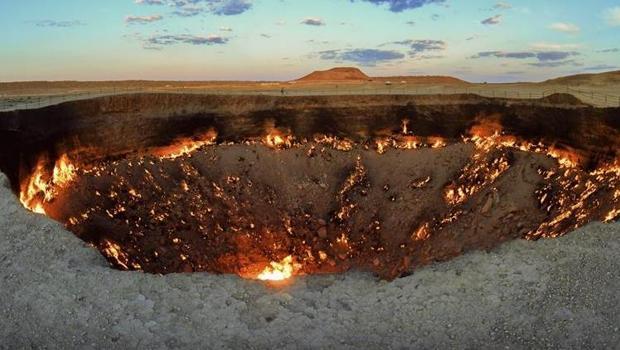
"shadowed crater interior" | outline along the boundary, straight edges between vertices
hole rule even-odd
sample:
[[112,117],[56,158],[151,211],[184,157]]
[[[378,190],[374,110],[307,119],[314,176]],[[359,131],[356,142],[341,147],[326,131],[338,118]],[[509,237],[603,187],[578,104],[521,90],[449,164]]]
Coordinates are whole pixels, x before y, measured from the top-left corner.
[[556,237],[592,221],[614,221],[620,216],[620,126],[619,109],[596,109],[562,95],[535,101],[487,99],[472,95],[434,96],[325,96],[321,97],[209,96],[170,94],[137,94],[72,102],[40,109],[0,113],[0,169],[9,176],[14,190],[26,208],[64,223],[69,230],[98,249],[114,267],[156,273],[205,271],[237,274],[248,279],[281,280],[297,274],[338,273],[352,268],[371,271],[388,280],[409,273],[418,266],[453,257],[473,249],[490,249],[509,239]]

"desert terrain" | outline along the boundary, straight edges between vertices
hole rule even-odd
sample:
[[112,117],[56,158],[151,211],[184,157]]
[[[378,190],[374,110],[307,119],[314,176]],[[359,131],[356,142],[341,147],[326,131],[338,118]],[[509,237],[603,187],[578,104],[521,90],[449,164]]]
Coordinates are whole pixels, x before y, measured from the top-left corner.
[[296,96],[319,95],[337,95],[414,94],[419,95],[471,93],[489,97],[536,99],[556,93],[570,93],[586,103],[599,107],[609,107],[620,106],[620,71],[595,74],[584,74],[559,78],[541,82],[503,83],[470,83],[454,77],[430,76],[370,77],[357,68],[339,67],[328,70],[314,72],[303,77],[289,81],[263,81],[259,82],[245,81],[108,81],[4,82],[0,83],[0,110],[9,110],[19,108],[35,108],[72,100],[127,93],[175,93],[255,95],[281,95]]

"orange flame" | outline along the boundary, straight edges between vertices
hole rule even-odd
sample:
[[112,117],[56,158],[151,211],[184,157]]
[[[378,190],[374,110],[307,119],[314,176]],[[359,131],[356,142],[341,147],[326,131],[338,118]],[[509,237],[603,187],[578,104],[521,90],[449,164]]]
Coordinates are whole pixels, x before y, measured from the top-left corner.
[[279,262],[271,262],[269,266],[265,267],[263,271],[256,277],[258,280],[267,281],[280,281],[285,280],[290,278],[301,268],[300,264],[296,263],[290,254]]
[[[65,186],[72,181],[73,181],[76,175],[77,167],[72,163],[67,155],[63,153],[56,162],[50,178],[50,176],[46,174],[46,161],[43,157],[38,161],[34,171],[27,180],[22,183],[20,194],[20,201],[24,207],[33,212],[41,214],[46,214],[43,203],[52,201],[57,193],[57,189]],[[48,181],[44,178],[49,177]]]
[[293,146],[294,137],[290,135],[285,134],[274,128],[274,129],[270,130],[268,134],[263,139],[264,144],[272,148],[280,149],[289,148]]
[[442,148],[447,146],[447,142],[442,137],[432,136],[433,137],[428,137],[427,141],[430,145],[431,148]]
[[118,265],[127,271],[129,269],[128,264],[128,258],[127,254],[123,252],[121,248],[117,243],[107,240],[103,240],[103,251],[106,256],[114,261]]
[[76,168],[70,161],[67,155],[63,154],[57,161],[53,170],[53,175],[52,182],[58,186],[62,186],[70,182],[75,178],[76,172]]
[[155,149],[152,153],[160,158],[169,159],[173,159],[190,154],[204,146],[213,145],[217,139],[218,133],[213,129],[211,129],[197,138],[181,138],[174,141],[172,145]]
[[407,133],[408,135],[408,129],[409,121],[408,119],[404,119],[402,122],[402,133],[406,135]]
[[43,160],[40,160],[37,165],[32,175],[22,184],[20,194],[20,201],[24,207],[36,213],[45,214],[41,201],[40,196],[41,193],[47,193],[48,185],[43,179],[44,172],[45,172]]
[[341,139],[334,136],[329,136],[320,134],[314,136],[314,140],[316,143],[329,145],[335,149],[342,151],[352,151],[354,144],[354,142],[350,140],[345,138]]

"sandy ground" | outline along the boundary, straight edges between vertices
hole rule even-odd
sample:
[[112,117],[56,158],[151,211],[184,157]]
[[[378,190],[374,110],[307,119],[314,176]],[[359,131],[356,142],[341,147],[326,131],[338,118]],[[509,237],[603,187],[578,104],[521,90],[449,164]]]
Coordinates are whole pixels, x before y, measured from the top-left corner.
[[367,274],[353,272],[340,275],[299,277],[290,284],[276,287],[231,276],[196,274],[159,276],[111,270],[95,249],[86,246],[59,224],[25,210],[8,188],[8,181],[0,174],[0,278],[2,286],[0,290],[0,349],[30,348],[129,348],[152,349],[181,348],[350,348],[618,348],[620,344],[620,234],[620,224],[593,224],[560,239],[531,242],[519,240],[508,243],[488,253],[474,252],[447,262],[420,269],[410,276],[387,283]]

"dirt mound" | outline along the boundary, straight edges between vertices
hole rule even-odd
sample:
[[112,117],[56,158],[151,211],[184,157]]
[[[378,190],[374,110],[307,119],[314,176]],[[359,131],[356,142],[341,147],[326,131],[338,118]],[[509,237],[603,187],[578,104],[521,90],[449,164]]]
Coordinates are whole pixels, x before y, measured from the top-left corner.
[[545,97],[540,99],[541,102],[546,103],[561,105],[565,105],[578,106],[585,105],[582,101],[573,95],[571,94],[560,93],[556,93]]
[[365,81],[370,79],[370,77],[357,68],[351,67],[337,67],[328,70],[322,71],[315,71],[297,80],[302,82],[323,81]]

